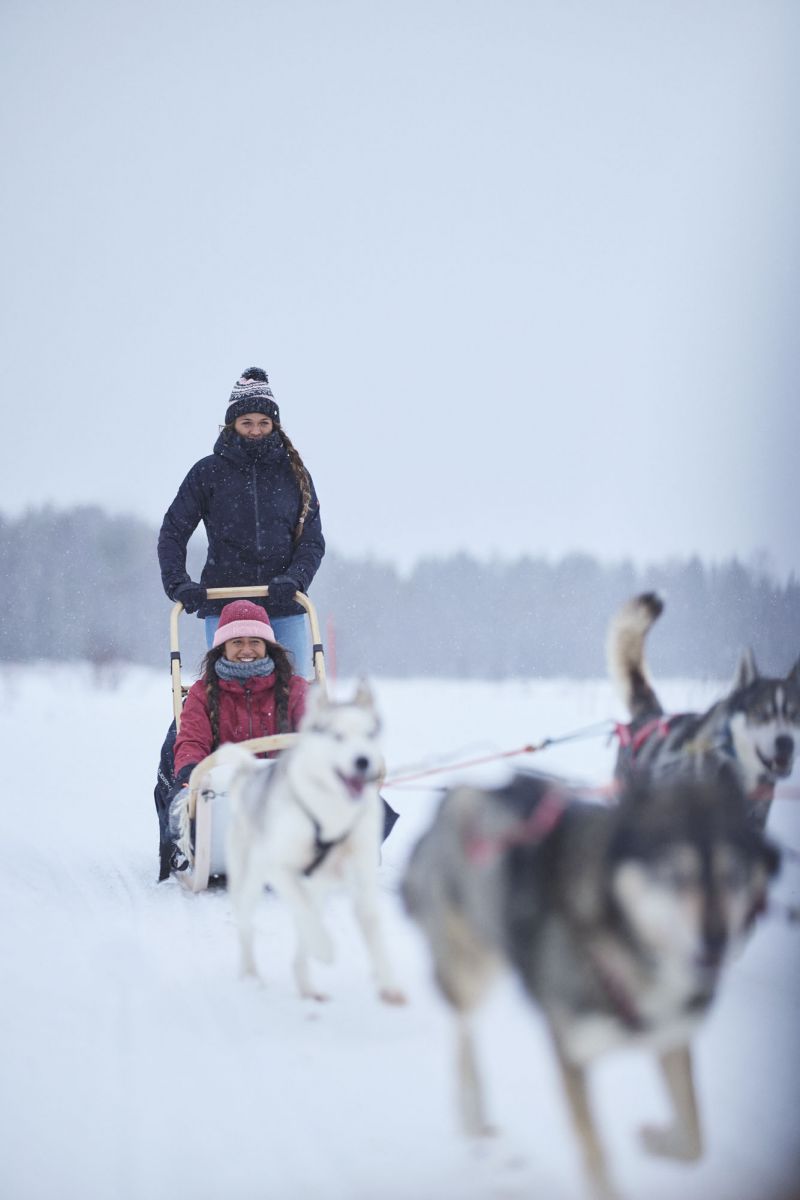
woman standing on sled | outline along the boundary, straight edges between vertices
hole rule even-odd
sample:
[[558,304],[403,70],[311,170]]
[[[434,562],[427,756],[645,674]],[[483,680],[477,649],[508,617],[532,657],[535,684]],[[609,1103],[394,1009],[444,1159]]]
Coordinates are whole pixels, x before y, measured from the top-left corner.
[[[158,540],[158,555],[164,589],[171,600],[181,602],[186,611],[205,619],[207,645],[211,647],[224,601],[209,601],[206,588],[267,584],[270,596],[256,602],[268,611],[277,640],[293,655],[296,666],[304,675],[310,667],[310,647],[303,609],[292,599],[296,591],[306,592],[321,562],[325,548],[316,493],[305,465],[281,426],[279,412],[265,371],[257,367],[246,370],[233,388],[225,416],[225,422],[211,454],[192,466],[164,517]],[[202,520],[208,537],[208,555],[199,583],[193,581],[186,571],[186,552],[190,537]]]

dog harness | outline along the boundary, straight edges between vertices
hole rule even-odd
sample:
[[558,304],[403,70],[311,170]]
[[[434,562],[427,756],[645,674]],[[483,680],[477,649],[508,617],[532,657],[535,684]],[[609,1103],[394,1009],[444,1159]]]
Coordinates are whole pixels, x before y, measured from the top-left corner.
[[614,732],[619,740],[620,748],[627,753],[631,760],[634,760],[646,741],[657,734],[659,738],[664,738],[669,734],[672,722],[676,720],[676,717],[667,718],[663,716],[658,716],[647,722],[634,733],[632,724],[617,723],[614,728]]
[[350,832],[349,830],[338,838],[330,840],[323,839],[321,835],[321,827],[315,819],[311,818],[314,823],[314,846],[315,854],[312,860],[303,870],[303,875],[309,877],[325,860],[332,849],[346,839]]
[[471,832],[465,843],[465,852],[468,859],[479,866],[486,866],[495,860],[507,849],[515,845],[536,845],[550,833],[560,820],[569,802],[565,795],[553,788],[544,793],[529,816],[524,820],[511,827],[504,835],[492,836]]
[[[613,727],[622,751],[632,766],[640,750],[651,737],[666,738],[670,732],[673,724],[682,718],[683,714],[677,714],[670,717],[659,716],[651,719],[633,734],[633,725],[618,723]],[[746,795],[750,808],[750,817],[763,825],[775,793],[775,782],[763,777]],[[726,722],[707,744],[707,748],[736,765],[736,755],[730,723]]]
[[[322,826],[315,816],[299,798],[296,794],[295,801],[311,822],[314,833],[314,855],[310,863],[303,869],[302,874],[307,877],[311,876],[323,863],[331,851],[349,837],[355,825],[355,821],[345,832],[335,839],[325,839],[322,835]],[[359,809],[355,820],[357,820],[363,810]]]

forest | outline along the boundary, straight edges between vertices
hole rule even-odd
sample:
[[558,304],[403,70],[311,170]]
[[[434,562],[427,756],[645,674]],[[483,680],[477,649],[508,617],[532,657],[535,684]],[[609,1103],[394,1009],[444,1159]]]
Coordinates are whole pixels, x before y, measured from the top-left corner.
[[[419,561],[411,571],[401,572],[392,563],[390,542],[382,558],[349,558],[329,549],[309,594],[317,606],[329,661],[344,676],[360,674],[387,677],[425,676],[482,679],[554,677],[585,678],[603,676],[605,629],[618,604],[639,590],[657,590],[665,600],[666,611],[651,636],[650,661],[656,675],[719,679],[731,678],[742,649],[751,647],[763,672],[783,675],[800,653],[800,581],[793,575],[781,583],[764,570],[737,560],[705,564],[696,557],[650,564],[600,561],[587,552],[555,560],[529,556],[484,561],[465,553]],[[42,507],[16,517],[0,516],[0,557],[4,594],[0,617],[0,662],[89,660],[97,665],[127,662],[169,666],[168,624],[170,604],[161,587],[156,552],[157,529],[137,517],[109,514],[98,506],[61,509]],[[181,624],[185,664],[195,666],[204,651],[200,621],[188,616]],[[202,539],[196,536],[189,548],[189,571],[197,579],[205,557]]]

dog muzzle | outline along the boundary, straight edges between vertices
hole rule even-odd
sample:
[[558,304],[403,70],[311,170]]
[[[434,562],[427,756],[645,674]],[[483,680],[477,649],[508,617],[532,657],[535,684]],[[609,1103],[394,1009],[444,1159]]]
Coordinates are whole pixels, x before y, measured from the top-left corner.
[[773,758],[768,758],[759,750],[757,751],[759,759],[764,767],[774,779],[783,779],[790,775],[793,767],[794,757],[794,740],[787,736],[781,736],[776,738]]

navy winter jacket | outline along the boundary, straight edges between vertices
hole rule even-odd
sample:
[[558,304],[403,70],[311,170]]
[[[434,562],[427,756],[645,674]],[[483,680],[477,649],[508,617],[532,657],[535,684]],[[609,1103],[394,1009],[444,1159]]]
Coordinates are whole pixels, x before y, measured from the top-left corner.
[[[163,586],[171,600],[177,588],[190,580],[186,570],[187,543],[201,520],[208,537],[208,557],[199,582],[207,588],[267,584],[276,576],[287,574],[297,581],[299,591],[307,592],[325,551],[317,497],[312,486],[312,501],[298,542],[293,537],[303,502],[287,453],[276,430],[265,438],[251,444],[237,434],[219,434],[213,453],[193,465],[163,519],[157,546]],[[273,616],[291,615],[303,611],[295,602],[280,607],[260,600]],[[208,601],[199,609],[199,617],[218,614],[226,601]]]

